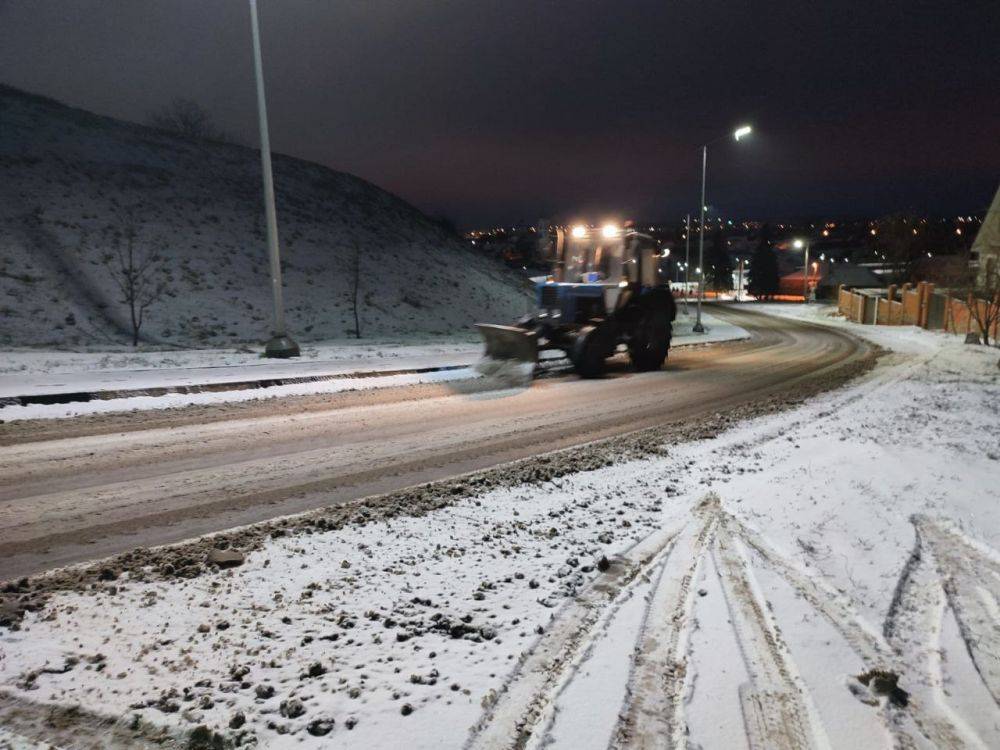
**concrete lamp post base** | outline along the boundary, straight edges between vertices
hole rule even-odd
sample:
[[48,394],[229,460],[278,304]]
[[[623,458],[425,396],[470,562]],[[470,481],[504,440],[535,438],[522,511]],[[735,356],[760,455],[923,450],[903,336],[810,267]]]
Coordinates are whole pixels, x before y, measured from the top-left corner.
[[702,323],[700,321],[694,325],[692,329],[694,333],[704,333],[705,329]]
[[272,338],[267,342],[264,353],[266,357],[273,358],[290,358],[300,356],[300,349],[297,343],[287,335],[279,335]]

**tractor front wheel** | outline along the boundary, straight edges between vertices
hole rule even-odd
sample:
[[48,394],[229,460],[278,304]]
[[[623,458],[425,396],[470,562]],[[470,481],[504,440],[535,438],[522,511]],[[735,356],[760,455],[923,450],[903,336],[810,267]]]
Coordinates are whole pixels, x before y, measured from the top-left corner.
[[667,311],[661,308],[649,308],[642,315],[629,341],[628,347],[631,360],[635,368],[639,371],[654,371],[660,369],[666,359],[670,344],[672,328]]
[[613,347],[613,332],[608,325],[589,325],[583,327],[579,332],[573,344],[570,356],[576,371],[581,377],[590,379],[603,377],[606,369],[606,359]]

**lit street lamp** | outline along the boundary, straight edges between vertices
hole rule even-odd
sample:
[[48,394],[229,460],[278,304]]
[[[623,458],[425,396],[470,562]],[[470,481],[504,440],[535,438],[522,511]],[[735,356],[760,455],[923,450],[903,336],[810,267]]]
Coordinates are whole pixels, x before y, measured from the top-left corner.
[[263,178],[264,194],[273,306],[273,332],[265,347],[265,356],[283,358],[299,356],[300,352],[298,344],[287,334],[283,309],[281,267],[276,222],[276,214],[265,95],[257,6],[256,0],[249,0],[252,34],[260,135],[260,146]]
[[[704,259],[703,255],[704,245],[704,231],[706,203],[707,147],[722,138],[721,137],[702,145],[702,178],[700,212],[699,241],[699,291],[698,295],[696,321],[692,331],[700,334],[705,330],[701,320],[701,312],[704,289],[703,275],[700,274],[700,269],[704,267]],[[752,130],[751,126],[745,125],[736,129],[732,134],[735,140],[739,141],[750,134]]]
[[809,268],[809,242],[801,239],[795,239],[792,246],[796,249],[804,249],[803,280],[803,295],[804,303],[808,303],[808,290]]

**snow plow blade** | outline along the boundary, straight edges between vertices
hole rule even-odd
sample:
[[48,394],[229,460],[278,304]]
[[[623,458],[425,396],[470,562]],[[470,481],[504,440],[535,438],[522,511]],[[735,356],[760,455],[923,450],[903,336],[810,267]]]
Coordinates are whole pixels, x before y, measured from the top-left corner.
[[520,327],[489,324],[475,324],[484,340],[486,357],[498,360],[511,360],[533,364],[537,363],[537,339],[534,332]]

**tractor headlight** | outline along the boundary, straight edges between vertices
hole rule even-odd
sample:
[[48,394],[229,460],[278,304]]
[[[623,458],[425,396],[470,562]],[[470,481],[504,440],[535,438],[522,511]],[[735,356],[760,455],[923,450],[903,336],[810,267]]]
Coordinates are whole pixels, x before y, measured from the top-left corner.
[[613,238],[618,236],[620,232],[619,226],[612,224],[605,224],[602,229],[602,233],[605,238]]
[[577,238],[582,238],[586,236],[587,232],[587,228],[583,225],[577,225],[572,228],[571,233],[572,237]]

